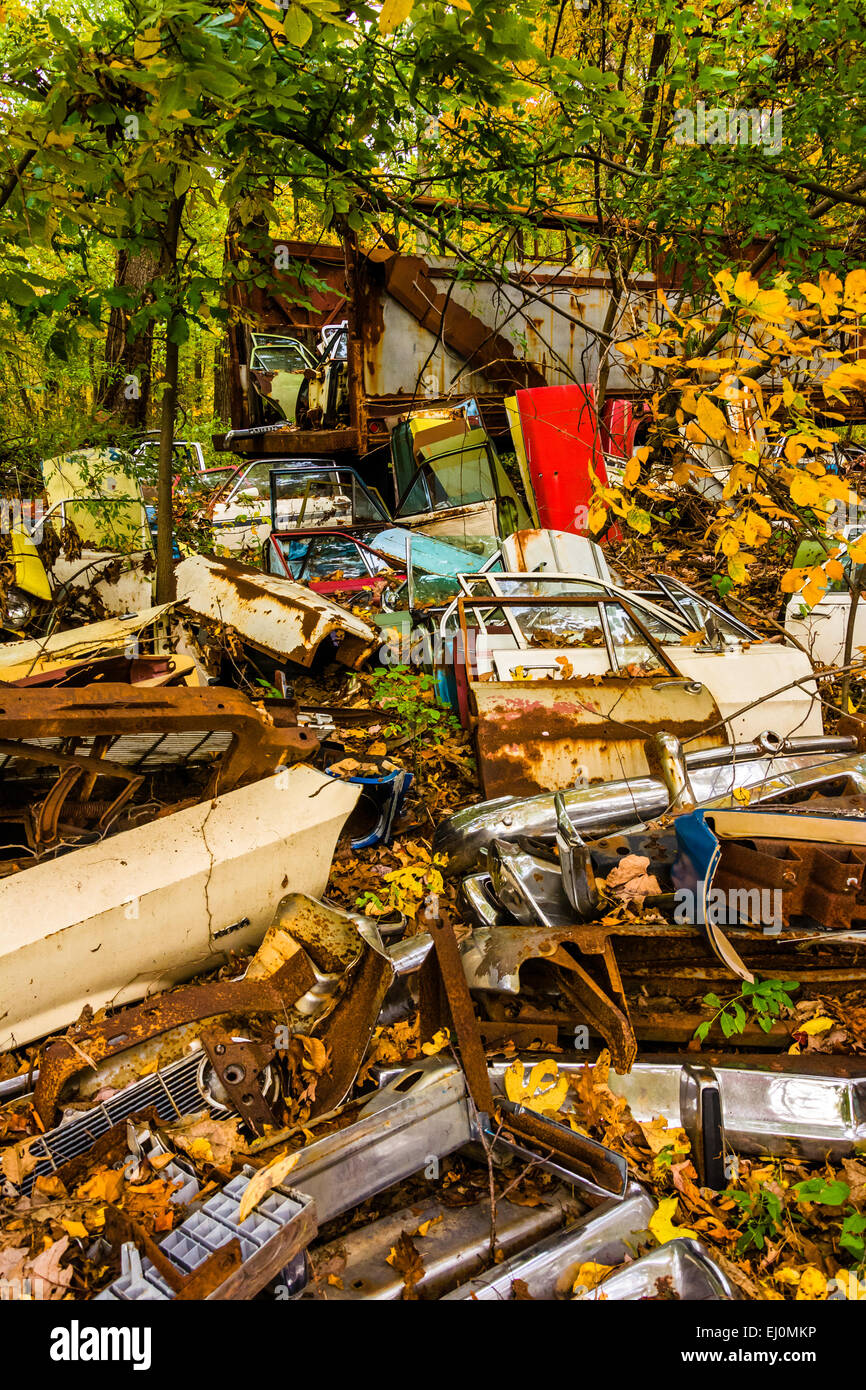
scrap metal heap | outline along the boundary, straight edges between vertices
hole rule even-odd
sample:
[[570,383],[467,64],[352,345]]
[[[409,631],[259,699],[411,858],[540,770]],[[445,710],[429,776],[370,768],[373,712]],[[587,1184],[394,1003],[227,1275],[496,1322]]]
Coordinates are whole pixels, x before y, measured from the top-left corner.
[[[361,521],[352,469],[273,461],[270,527],[260,570],[224,556],[189,555],[177,564],[178,603],[153,608],[148,565],[86,536],[85,577],[111,616],[65,631],[55,623],[0,647],[0,1268],[44,1296],[126,1301],[212,1299],[720,1299],[785,1296],[805,1275],[779,1285],[732,1218],[771,1177],[793,1191],[833,1164],[866,1189],[856,1158],[866,1137],[866,1064],[857,1027],[866,993],[866,755],[855,733],[825,734],[816,673],[800,649],[769,641],[666,574],[638,593],[619,584],[604,552],[581,535],[527,527],[539,496],[519,500],[470,404],[409,415],[392,434],[404,507]],[[861,1230],[854,1210],[810,1259],[827,1290]],[[73,507],[80,457],[49,469]],[[517,452],[527,493],[540,456],[534,435]],[[461,450],[485,485],[469,499],[458,486]],[[122,606],[131,575],[145,600],[135,614]],[[382,654],[391,642],[405,655],[389,678]],[[547,478],[545,520],[562,499]]]

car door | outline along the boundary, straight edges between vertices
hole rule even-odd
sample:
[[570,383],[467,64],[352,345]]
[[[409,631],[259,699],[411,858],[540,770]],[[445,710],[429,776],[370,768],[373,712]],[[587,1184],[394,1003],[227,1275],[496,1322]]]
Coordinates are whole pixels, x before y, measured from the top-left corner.
[[[606,594],[602,587],[587,585],[588,593],[570,598],[539,598],[516,593],[498,598],[460,598],[458,605],[470,716],[475,726],[479,773],[485,796],[526,795],[578,785],[593,779],[647,775],[649,768],[644,745],[655,733],[670,732],[698,748],[726,742],[718,707],[706,686],[685,678],[623,600]],[[510,586],[499,573],[489,579],[502,592]],[[478,621],[467,621],[474,609]]]
[[298,400],[305,379],[305,373],[316,368],[316,360],[298,339],[269,334],[251,334],[250,381],[270,413],[291,423],[296,423]]
[[226,491],[214,504],[212,514],[215,541],[218,546],[232,553],[258,549],[270,533],[270,489],[269,484],[271,464],[267,459],[251,463],[237,476]]

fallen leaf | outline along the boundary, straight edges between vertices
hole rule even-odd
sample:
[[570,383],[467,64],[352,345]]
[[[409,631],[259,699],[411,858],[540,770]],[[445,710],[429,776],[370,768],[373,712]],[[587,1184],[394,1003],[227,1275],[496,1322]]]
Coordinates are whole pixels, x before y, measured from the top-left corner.
[[796,1301],[817,1301],[827,1299],[827,1281],[824,1275],[815,1266],[809,1265],[802,1271],[797,1292],[795,1296]]
[[448,1044],[450,1040],[450,1034],[448,1029],[437,1030],[430,1042],[421,1044],[421,1051],[428,1056],[432,1056],[437,1054],[443,1050]]
[[594,1289],[608,1277],[615,1267],[590,1261],[581,1264],[572,1285],[572,1292],[576,1293],[580,1290],[590,1291]]
[[679,1198],[671,1197],[660,1200],[657,1210],[649,1220],[648,1228],[658,1241],[660,1245],[679,1238],[687,1237],[696,1238],[696,1233],[690,1228],[673,1226],[672,1218],[677,1209]]
[[401,1274],[403,1282],[403,1298],[407,1300],[418,1299],[415,1286],[424,1275],[425,1271],[420,1254],[415,1246],[411,1235],[403,1231],[386,1258],[386,1262]]
[[266,1167],[258,1171],[250,1180],[241,1197],[238,1216],[238,1224],[242,1224],[266,1194],[278,1185],[282,1183],[299,1161],[300,1151],[281,1156]]

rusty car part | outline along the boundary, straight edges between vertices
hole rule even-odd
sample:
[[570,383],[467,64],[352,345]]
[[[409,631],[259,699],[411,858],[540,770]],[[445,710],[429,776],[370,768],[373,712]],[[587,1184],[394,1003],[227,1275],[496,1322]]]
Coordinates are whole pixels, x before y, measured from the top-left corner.
[[49,686],[61,686],[71,688],[105,683],[139,685],[150,687],[177,685],[185,682],[195,671],[194,660],[168,654],[136,657],[115,654],[82,660],[70,665],[53,667],[40,673],[22,677],[10,683],[20,688],[33,688]]
[[280,1014],[315,984],[315,975],[304,949],[298,946],[269,978],[248,978],[186,987],[123,1010],[104,1022],[79,1025],[69,1030],[66,1038],[50,1044],[46,1050],[34,1092],[34,1106],[45,1126],[52,1124],[66,1086],[86,1067],[97,1069],[100,1064],[153,1038],[192,1022],[222,1015],[236,1016],[251,1013]]
[[178,1269],[143,1228],[118,1207],[108,1204],[105,1210],[105,1238],[115,1245],[130,1244],[145,1254],[159,1277],[170,1288],[172,1297],[180,1299],[199,1299],[207,1297],[242,1265],[241,1243],[235,1236],[219,1249],[211,1253],[195,1271],[189,1272]]
[[[526,1160],[541,1150],[539,1165],[597,1195],[623,1197],[627,1183],[627,1163],[604,1147],[504,1100],[499,1102],[494,1119],[494,1102],[486,1060],[464,965],[450,919],[441,912],[437,901],[428,901],[425,915],[427,928],[433,940],[449,1017],[453,1025],[470,1096],[478,1114],[477,1124],[480,1130]],[[568,974],[568,985],[579,997],[600,998],[596,1008],[600,1014],[608,1001],[591,978],[565,951],[556,951],[557,962]],[[617,1058],[628,1068],[633,1054],[627,1043],[621,1049],[614,1034]],[[611,966],[606,942],[600,942],[597,948]],[[421,1034],[427,1030],[422,1010]]]
[[232,560],[197,555],[188,557],[175,567],[177,591],[186,610],[197,617],[230,626],[245,644],[274,658],[310,667],[323,643],[331,637],[336,641],[336,660],[355,670],[375,648],[378,636],[364,621],[301,585]]
[[[28,765],[56,768],[59,775],[42,801],[29,807],[33,826],[32,841],[37,857],[43,848],[54,845],[59,838],[61,817],[72,826],[86,827],[92,821],[97,829],[106,829],[137,791],[145,779],[121,764],[107,760],[102,754],[111,740],[98,736],[93,741],[91,754],[70,754],[22,741],[0,739],[0,759],[5,759],[4,770],[9,763],[21,762],[27,770]],[[92,795],[98,778],[118,780],[124,784],[114,797],[102,801]]]
[[18,1046],[69,1026],[85,1008],[119,1007],[222,964],[230,953],[259,946],[288,884],[317,894],[324,891],[337,838],[357,798],[357,789],[300,764],[268,778],[121,833],[0,880],[0,996],[4,1004],[0,1046]]
[[449,1017],[453,1027],[470,1095],[479,1113],[492,1113],[493,1102],[486,1062],[475,1012],[454,930],[449,917],[441,912],[438,902],[428,901],[424,918],[426,927],[433,941]]
[[[578,925],[562,928],[515,926],[478,928],[460,943],[461,959],[469,989],[519,995],[521,991],[521,968],[532,960],[542,962],[551,976],[552,985],[567,999],[581,1018],[601,1034],[610,1048],[613,1064],[618,1072],[628,1071],[637,1053],[637,1045],[620,971],[611,941],[612,929],[596,925]],[[588,967],[591,961],[577,958],[590,957],[602,975],[603,983],[598,983]]]
[[287,1264],[304,1251],[318,1231],[315,1203],[305,1194],[284,1185],[275,1186],[255,1211],[240,1221],[240,1204],[255,1170],[248,1167],[194,1209],[179,1226],[175,1227],[159,1244],[135,1231],[136,1244],[147,1253],[133,1280],[122,1277],[97,1297],[101,1300],[133,1301],[172,1298],[180,1300],[247,1300],[256,1296]]
[[597,1197],[623,1200],[628,1188],[628,1165],[626,1159],[608,1148],[546,1115],[542,1115],[506,1099],[498,1099],[496,1118],[483,1121],[486,1135],[490,1141],[524,1161],[531,1161],[539,1167]]
[[[687,775],[697,806],[736,805],[734,789],[749,789],[752,804],[795,795],[807,797],[826,788],[836,794],[866,792],[866,757],[854,754],[857,740],[849,736],[779,740],[769,733],[756,742],[685,753],[683,771],[674,773],[678,782]],[[461,809],[437,827],[433,850],[447,856],[447,873],[464,875],[483,862],[491,838],[555,840],[557,821],[554,795],[548,793],[526,798],[503,797]],[[667,812],[673,803],[668,776],[648,776],[560,790],[569,820],[582,835],[604,836],[654,820]],[[649,740],[644,748],[648,764],[659,756]],[[664,758],[672,753],[667,744]]]
[[110,655],[123,656],[132,644],[137,645],[142,632],[160,622],[172,608],[171,604],[156,607],[55,633],[49,636],[0,645],[0,683],[13,684],[45,676],[51,676],[53,672],[100,660]]
[[[110,737],[113,760],[137,768],[146,767],[154,754],[159,762],[184,762],[194,752],[203,757],[203,744],[216,733],[230,735],[204,795],[211,796],[274,772],[280,764],[306,759],[314,753],[319,742],[309,730],[287,725],[276,726],[240,692],[221,687],[151,688],[106,684],[67,692],[62,688],[40,689],[4,689],[0,698],[0,736],[5,744],[13,740],[75,740],[79,746],[87,740]],[[198,739],[185,739],[177,757],[168,755],[160,747],[177,735],[199,734]]]
[[232,1106],[252,1131],[259,1136],[269,1126],[277,1128],[279,1121],[264,1093],[262,1077],[275,1055],[274,1046],[234,1038],[222,1029],[208,1029],[202,1035],[201,1040],[219,1083],[227,1094]]
[[[721,840],[719,864],[713,879],[713,886],[728,894],[733,889],[768,889],[779,894],[780,924],[789,926],[792,918],[809,918],[833,930],[850,928],[857,922],[866,927],[866,886],[863,881],[866,868],[866,840],[858,836],[860,843],[842,844],[800,842],[792,836],[782,839],[755,837]],[[857,798],[858,810],[866,812],[866,798]],[[816,833],[822,833],[810,815]]]
[[473,682],[471,686],[481,787],[486,797],[530,796],[543,791],[563,790],[595,777],[644,777],[648,771],[643,747],[649,735],[673,728],[702,747],[711,747],[711,732],[719,720],[717,707],[705,688],[695,693],[681,686],[662,692],[653,690],[654,677],[607,676],[601,684],[582,679]]

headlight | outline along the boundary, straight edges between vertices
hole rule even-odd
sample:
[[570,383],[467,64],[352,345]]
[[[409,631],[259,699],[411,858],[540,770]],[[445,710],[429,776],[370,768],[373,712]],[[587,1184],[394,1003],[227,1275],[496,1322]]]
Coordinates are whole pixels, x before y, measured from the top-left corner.
[[4,621],[10,626],[16,628],[23,627],[30,619],[33,609],[33,601],[25,592],[16,586],[10,586],[6,593],[5,606],[3,612]]

